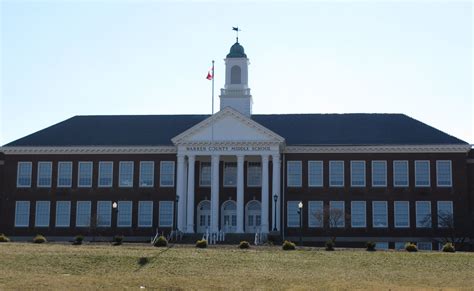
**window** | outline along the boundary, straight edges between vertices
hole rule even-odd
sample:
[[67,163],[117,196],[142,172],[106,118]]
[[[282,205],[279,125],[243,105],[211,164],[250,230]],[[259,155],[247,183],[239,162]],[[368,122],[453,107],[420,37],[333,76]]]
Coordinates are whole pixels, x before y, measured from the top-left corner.
[[160,166],[160,186],[163,187],[174,187],[174,179],[175,165],[174,161],[161,161]]
[[229,187],[234,187],[236,186],[237,178],[237,163],[233,162],[224,162],[224,166],[223,185]]
[[101,161],[99,164],[98,185],[98,187],[112,187],[113,181],[113,162],[109,162]]
[[429,187],[430,185],[430,163],[427,159],[423,161],[415,161],[415,186],[418,187]]
[[397,161],[393,161],[393,171],[394,187],[408,187],[409,185],[408,165],[408,161],[404,160],[395,160]]
[[438,220],[438,227],[443,228],[452,228],[454,227],[453,206],[453,202],[451,201],[438,201],[437,206],[438,206],[437,210]]
[[51,187],[52,164],[52,163],[53,162],[38,162],[38,167],[37,186],[40,187]]
[[431,202],[429,201],[416,201],[416,227],[419,228],[428,228],[432,227],[431,210]]
[[138,227],[152,227],[153,213],[153,201],[139,201],[138,210]]
[[119,164],[119,187],[133,187],[133,161],[121,161]]
[[288,201],[287,204],[287,226],[290,227],[300,227],[300,218],[298,205],[300,201]]
[[418,250],[428,250],[428,251],[432,250],[432,243],[430,242],[418,242],[417,245]]
[[50,201],[37,201],[36,204],[35,223],[35,227],[47,227],[49,226],[50,216]]
[[352,201],[351,204],[351,226],[354,228],[362,228],[366,227],[366,202],[364,201]]
[[92,187],[92,172],[93,166],[92,162],[79,162],[78,169],[78,187]]
[[201,162],[200,165],[200,186],[207,187],[211,186],[211,163],[209,162]]
[[58,165],[58,175],[57,186],[60,187],[71,187],[72,185],[72,162],[59,162]]
[[440,187],[451,187],[452,185],[452,172],[451,161],[449,160],[439,160],[441,161],[436,161],[437,169],[437,186]]
[[239,66],[235,65],[231,67],[231,84],[241,84],[241,68]]
[[130,201],[119,201],[118,203],[117,222],[117,226],[120,227],[131,227],[132,223],[132,202]]
[[162,227],[172,227],[173,225],[174,205],[173,201],[160,201],[159,204],[159,226]]
[[323,187],[323,161],[308,161],[308,186],[311,187]]
[[309,201],[308,204],[308,226],[311,227],[323,227],[324,219],[324,210],[323,201]]
[[376,246],[375,249],[378,250],[387,250],[389,249],[389,245],[388,242],[376,242]]
[[70,220],[71,202],[69,201],[57,201],[56,204],[56,227],[69,227],[70,225]]
[[365,161],[351,161],[351,187],[365,187],[366,182],[365,167]]
[[404,250],[405,248],[406,242],[395,242],[395,250]]
[[31,187],[32,164],[31,162],[18,162],[17,171],[17,186],[18,188],[25,187]]
[[96,225],[99,227],[110,227],[111,225],[111,217],[112,205],[111,201],[98,201],[97,204],[97,220]]
[[257,162],[248,162],[247,173],[247,185],[250,187],[259,187],[261,186],[262,172],[261,163]]
[[89,201],[79,201],[77,202],[76,215],[76,227],[89,227],[90,225],[91,211],[91,202]]
[[344,161],[330,161],[329,164],[329,183],[331,187],[343,187],[344,185]]
[[29,226],[30,206],[30,202],[28,201],[16,201],[15,216],[15,227],[27,227]]
[[376,228],[384,228],[388,227],[388,217],[387,202],[385,201],[374,201],[372,202],[373,222],[373,227]]
[[343,228],[345,225],[345,216],[344,201],[330,201],[329,220],[329,226],[335,228]]
[[409,211],[409,202],[407,201],[395,201],[394,204],[394,215],[395,227],[398,228],[407,228],[410,226]]
[[387,168],[386,161],[372,161],[372,186],[375,187],[383,187],[387,186]]
[[287,186],[290,187],[301,187],[302,185],[302,162],[300,161],[288,161],[287,164]]
[[141,161],[140,163],[139,186],[142,187],[153,187],[154,185],[154,162],[152,161]]

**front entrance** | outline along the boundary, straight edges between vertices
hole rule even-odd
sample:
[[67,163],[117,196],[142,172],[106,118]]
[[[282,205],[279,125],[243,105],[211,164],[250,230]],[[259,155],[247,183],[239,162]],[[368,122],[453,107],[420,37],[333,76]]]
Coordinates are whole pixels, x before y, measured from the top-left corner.
[[236,230],[237,223],[236,208],[236,202],[231,200],[227,200],[222,204],[221,215],[221,228],[224,232],[229,233],[234,233]]
[[210,229],[211,211],[211,205],[209,200],[203,200],[198,204],[197,209],[197,227],[196,232],[199,233],[205,233],[207,229]]
[[261,221],[261,204],[259,201],[253,200],[247,203],[245,214],[246,212],[245,221],[245,232],[248,233],[254,233],[260,231]]

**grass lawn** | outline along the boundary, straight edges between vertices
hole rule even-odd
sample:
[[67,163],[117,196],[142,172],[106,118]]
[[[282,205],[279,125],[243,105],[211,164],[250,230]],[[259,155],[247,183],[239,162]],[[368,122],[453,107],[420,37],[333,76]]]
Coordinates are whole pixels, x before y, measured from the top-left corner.
[[41,288],[54,289],[128,288],[139,289],[141,285],[148,288],[184,289],[188,288],[197,289],[317,289],[339,288],[352,289],[406,289],[410,288],[441,289],[474,289],[474,253],[455,253],[423,252],[413,253],[390,251],[367,252],[363,250],[337,250],[333,252],[310,248],[293,251],[283,251],[278,247],[265,247],[240,250],[232,246],[197,249],[192,246],[176,246],[172,248],[156,248],[142,244],[126,244],[119,246],[104,244],[74,246],[65,244],[0,243],[0,290],[9,289]]

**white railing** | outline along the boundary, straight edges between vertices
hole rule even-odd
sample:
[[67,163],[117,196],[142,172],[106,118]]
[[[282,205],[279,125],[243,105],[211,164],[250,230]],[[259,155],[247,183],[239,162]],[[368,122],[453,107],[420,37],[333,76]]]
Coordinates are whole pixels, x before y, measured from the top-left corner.
[[261,231],[259,228],[258,231],[255,232],[254,245],[260,245],[264,244],[267,240],[268,238],[268,234],[266,233],[261,232]]
[[225,241],[225,232],[222,230],[217,231],[219,232],[215,232],[213,233],[208,231],[210,230],[206,229],[206,231],[203,235],[202,239],[207,241],[209,245],[212,245],[218,243],[216,242],[221,242]]

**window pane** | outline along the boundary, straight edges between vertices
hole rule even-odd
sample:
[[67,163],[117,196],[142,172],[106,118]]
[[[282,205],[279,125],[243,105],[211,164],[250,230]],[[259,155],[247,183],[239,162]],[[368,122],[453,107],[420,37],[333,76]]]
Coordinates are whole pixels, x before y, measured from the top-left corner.
[[438,201],[438,227],[443,228],[450,228],[454,229],[453,205],[453,201]]
[[299,201],[288,201],[287,206],[287,226],[290,227],[300,227],[300,216],[298,212],[299,209],[298,208]]
[[323,185],[323,162],[321,161],[309,161],[308,164],[308,183],[310,187],[322,187]]
[[92,185],[92,162],[79,162],[78,177],[78,187],[91,187]]
[[38,187],[51,187],[51,182],[52,166],[52,162],[38,162],[38,179],[37,183]]
[[111,220],[112,202],[110,201],[98,201],[97,204],[97,218],[96,225],[99,227],[110,227],[111,225]]
[[16,203],[15,216],[15,227],[27,227],[29,226],[30,206],[30,202],[28,201],[17,201]]
[[118,214],[117,226],[120,227],[131,227],[132,223],[132,202],[130,201],[119,201],[118,204],[118,211],[117,216]]
[[200,186],[211,186],[211,163],[207,162],[201,162],[200,180]]
[[309,227],[323,227],[324,219],[324,212],[323,201],[309,201],[308,204],[308,223]]
[[366,202],[364,201],[352,201],[351,204],[351,226],[354,228],[359,228],[366,227]]
[[430,242],[418,242],[417,245],[418,250],[432,250],[432,243]]
[[287,164],[287,183],[288,187],[301,187],[302,183],[302,165],[301,161],[288,161]]
[[387,184],[387,174],[386,161],[373,161],[372,164],[372,186],[386,186]]
[[365,161],[351,161],[351,186],[356,187],[364,187],[366,183],[366,178]]
[[378,250],[388,250],[389,248],[388,242],[376,242],[376,246],[375,249]]
[[224,178],[223,176],[224,182],[224,186],[236,186],[237,174],[237,163],[231,162],[225,162],[224,165]]
[[159,226],[164,227],[172,227],[173,225],[173,215],[174,211],[173,206],[173,201],[160,201],[159,204]]
[[248,162],[247,175],[247,182],[248,186],[252,187],[256,187],[261,186],[261,176],[262,172],[261,165],[259,162]]
[[123,162],[123,161],[119,163],[119,186],[122,187],[133,187],[133,162],[129,161]]
[[90,226],[91,214],[91,202],[89,201],[78,201],[77,203],[76,216],[76,226],[79,227],[88,227]]
[[99,179],[98,183],[99,187],[112,187],[113,179],[113,162],[99,162],[99,175],[98,179]]
[[36,204],[35,227],[47,227],[49,226],[50,214],[50,202],[48,201],[37,201]]
[[31,187],[31,183],[32,163],[30,162],[18,162],[17,179],[17,187]]
[[152,161],[144,161],[140,163],[140,181],[139,183],[140,187],[153,187],[154,183],[154,162]]
[[139,201],[138,218],[138,226],[141,227],[150,227],[152,226],[153,214],[153,202],[151,201]]
[[58,165],[58,187],[71,187],[72,185],[72,162],[59,162]]
[[394,185],[395,187],[399,187],[404,186],[404,187],[408,186],[408,161],[394,161],[393,163],[394,177]]
[[69,227],[70,225],[70,214],[71,202],[69,201],[57,201],[56,206],[56,227]]
[[344,162],[342,161],[330,161],[329,167],[330,175],[329,179],[330,181],[330,186],[335,187],[340,187],[344,186]]
[[415,186],[419,186],[423,187],[426,186],[430,186],[430,165],[429,161],[415,161]]
[[329,223],[330,227],[337,227],[337,228],[346,226],[345,225],[345,216],[344,201],[330,201],[330,208]]
[[432,226],[431,211],[431,202],[427,201],[416,201],[416,227],[421,228],[429,228]]
[[409,202],[407,201],[395,201],[394,204],[395,225],[395,227],[401,227],[405,228],[409,227]]
[[444,187],[450,187],[452,184],[452,178],[451,161],[447,160],[449,161],[437,161],[437,186]]
[[160,164],[160,186],[167,187],[173,187],[174,185],[174,171],[175,173],[174,165],[175,165],[173,161],[162,161]]
[[376,228],[384,228],[388,227],[388,219],[387,202],[385,201],[373,201],[373,227]]

